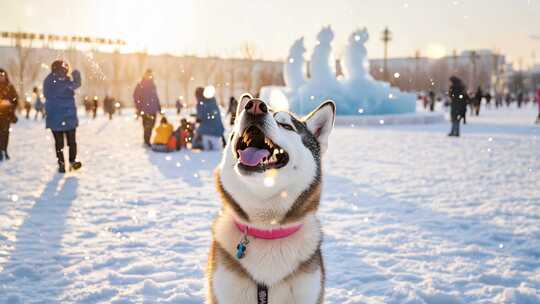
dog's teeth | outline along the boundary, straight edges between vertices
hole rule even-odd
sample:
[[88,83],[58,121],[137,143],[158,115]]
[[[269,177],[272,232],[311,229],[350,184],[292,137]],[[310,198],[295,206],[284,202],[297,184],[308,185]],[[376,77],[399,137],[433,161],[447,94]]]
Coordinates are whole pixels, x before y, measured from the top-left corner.
[[277,155],[278,153],[278,149],[274,149],[273,152],[273,157]]

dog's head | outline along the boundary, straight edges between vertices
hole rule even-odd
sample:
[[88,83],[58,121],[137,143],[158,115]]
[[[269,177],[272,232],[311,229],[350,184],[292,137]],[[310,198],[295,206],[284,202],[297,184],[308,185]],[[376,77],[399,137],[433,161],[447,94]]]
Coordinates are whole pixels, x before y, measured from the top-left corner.
[[263,101],[246,94],[241,97],[237,110],[236,120],[220,165],[220,180],[224,189],[247,215],[252,221],[281,220],[299,196],[315,184],[320,183],[321,169],[321,156],[327,150],[329,134],[333,128],[335,116],[335,104],[331,101],[325,102],[304,118],[298,118],[289,112],[273,110]]

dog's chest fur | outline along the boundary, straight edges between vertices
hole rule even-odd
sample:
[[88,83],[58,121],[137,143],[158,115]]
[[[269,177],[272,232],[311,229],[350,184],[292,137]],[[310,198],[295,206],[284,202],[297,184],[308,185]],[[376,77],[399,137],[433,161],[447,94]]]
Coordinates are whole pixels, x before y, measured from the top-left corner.
[[287,238],[275,240],[263,240],[251,238],[244,258],[239,260],[235,258],[236,246],[242,235],[234,224],[232,215],[228,211],[224,211],[214,224],[214,242],[212,247],[208,271],[210,276],[209,288],[215,303],[257,303],[257,286],[255,281],[269,286],[269,303],[318,303],[322,296],[322,292],[324,272],[320,250],[321,233],[319,222],[313,214],[307,215],[304,220],[302,229]]

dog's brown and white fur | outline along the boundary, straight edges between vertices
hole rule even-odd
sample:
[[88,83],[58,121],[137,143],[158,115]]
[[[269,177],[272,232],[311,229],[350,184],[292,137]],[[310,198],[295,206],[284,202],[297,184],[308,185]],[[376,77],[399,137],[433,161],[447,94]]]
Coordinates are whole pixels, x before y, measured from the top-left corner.
[[[275,112],[271,109],[263,116],[253,119],[245,109],[246,105],[253,97],[244,94],[239,103],[236,120],[221,162],[216,172],[216,185],[222,199],[223,207],[213,226],[213,239],[210,251],[207,272],[207,304],[257,304],[257,284],[268,286],[268,304],[291,303],[314,304],[323,302],[325,274],[321,250],[322,234],[320,224],[315,214],[318,208],[321,195],[321,156],[326,151],[335,116],[335,104],[330,101],[324,103],[304,118],[300,119],[287,112]],[[246,128],[257,124],[265,136],[288,154],[287,164],[277,169],[250,171],[240,166],[236,146]],[[302,228],[297,232],[285,238],[273,240],[250,238],[245,257],[236,259],[236,246],[243,235],[234,224],[235,219],[239,222],[258,229],[267,229],[302,224]]]

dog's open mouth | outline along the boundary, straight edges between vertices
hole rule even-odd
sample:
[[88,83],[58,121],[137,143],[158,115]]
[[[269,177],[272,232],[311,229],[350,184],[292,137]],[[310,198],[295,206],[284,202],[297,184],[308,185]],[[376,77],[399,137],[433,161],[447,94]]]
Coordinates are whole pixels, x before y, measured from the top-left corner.
[[244,130],[243,134],[239,137],[235,148],[237,155],[239,168],[249,171],[264,171],[270,169],[278,169],[285,166],[289,162],[289,157],[286,151],[280,147],[267,137],[265,135],[257,126],[250,126]]

